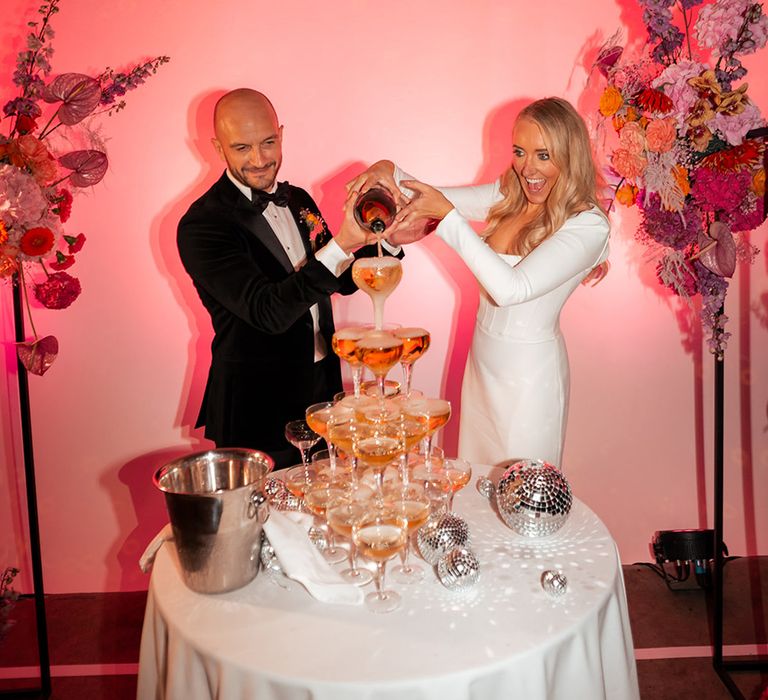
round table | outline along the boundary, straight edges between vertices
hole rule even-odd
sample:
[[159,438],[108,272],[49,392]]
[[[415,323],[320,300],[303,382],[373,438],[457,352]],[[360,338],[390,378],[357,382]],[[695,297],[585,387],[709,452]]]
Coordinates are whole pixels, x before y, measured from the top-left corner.
[[[152,573],[141,644],[138,690],[139,700],[247,700],[448,700],[545,699],[638,700],[639,692],[621,568],[615,544],[603,523],[585,504],[575,499],[569,518],[556,534],[535,540],[517,535],[504,525],[488,501],[471,486],[457,494],[453,509],[469,523],[473,550],[480,561],[481,578],[469,592],[457,593],[442,586],[430,567],[416,558],[428,571],[425,580],[415,585],[390,584],[402,594],[402,608],[387,614],[374,614],[362,606],[320,604],[294,581],[286,588],[262,572],[249,585],[230,593],[212,595],[196,594],[183,584],[173,543],[166,543],[158,553]],[[540,580],[543,570],[559,569],[568,579],[567,594],[554,600],[543,591]]]

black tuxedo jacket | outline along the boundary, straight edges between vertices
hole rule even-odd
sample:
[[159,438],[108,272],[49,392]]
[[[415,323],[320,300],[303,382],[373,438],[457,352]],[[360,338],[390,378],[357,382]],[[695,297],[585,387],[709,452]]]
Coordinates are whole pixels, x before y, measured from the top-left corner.
[[[319,327],[328,347],[331,393],[341,390],[340,365],[331,348],[331,338],[334,331],[330,295],[336,291],[346,295],[356,290],[349,268],[339,279],[314,257],[314,251],[327,243],[331,235],[324,223],[314,245],[310,244],[309,227],[301,213],[305,209],[322,219],[314,201],[305,190],[293,186],[288,206],[301,232],[308,261],[296,272],[269,224],[225,174],[201,197],[193,203],[178,225],[177,243],[181,259],[211,317],[214,333],[211,366],[196,428],[205,424],[205,436],[215,441],[218,447],[245,447],[269,452],[290,447],[283,434],[286,421],[302,418],[313,397],[314,329],[309,307],[319,304]],[[355,256],[375,254],[375,246],[361,248]]]

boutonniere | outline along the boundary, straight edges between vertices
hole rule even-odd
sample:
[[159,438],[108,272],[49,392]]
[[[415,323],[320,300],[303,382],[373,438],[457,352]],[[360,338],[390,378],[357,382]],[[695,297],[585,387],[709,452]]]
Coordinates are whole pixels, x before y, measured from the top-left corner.
[[325,222],[321,215],[306,208],[302,208],[299,213],[302,223],[306,226],[308,233],[312,252],[314,253],[327,242],[328,230]]

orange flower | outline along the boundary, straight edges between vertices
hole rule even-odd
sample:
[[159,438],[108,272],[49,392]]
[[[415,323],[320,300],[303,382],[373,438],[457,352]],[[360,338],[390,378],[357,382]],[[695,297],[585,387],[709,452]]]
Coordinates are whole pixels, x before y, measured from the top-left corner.
[[761,197],[765,195],[766,181],[766,173],[764,168],[762,168],[754,174],[752,181],[752,188],[756,195]]
[[0,245],[4,244],[8,239],[8,234],[7,229],[4,222],[0,221]]
[[603,116],[609,117],[615,114],[622,105],[624,101],[620,91],[612,86],[608,86],[600,97],[599,104],[599,110]]
[[646,136],[648,144],[648,149],[653,152],[662,153],[668,152],[672,147],[676,139],[676,130],[673,118],[666,118],[664,119],[657,119],[649,122],[646,128]]
[[683,196],[687,196],[690,192],[690,182],[688,176],[688,172],[686,168],[679,165],[677,165],[672,168],[672,173],[675,180],[681,191]]
[[625,182],[622,186],[617,189],[616,194],[616,199],[623,205],[628,207],[633,205],[636,201],[638,192],[638,188],[633,184]]
[[635,180],[644,170],[647,165],[647,160],[639,155],[631,152],[625,149],[616,149],[611,157],[612,166],[619,175],[629,180]]
[[19,137],[18,141],[20,152],[24,160],[31,171],[33,176],[37,182],[43,185],[55,179],[57,171],[55,161],[43,143],[36,137],[30,134],[26,134]]
[[0,278],[8,277],[14,273],[17,268],[17,264],[14,258],[4,253],[0,253]]
[[640,155],[645,151],[646,145],[646,138],[645,133],[641,125],[637,122],[627,122],[619,134],[620,145],[626,150],[635,155]]
[[700,97],[711,94],[716,95],[721,95],[721,87],[713,70],[705,70],[699,76],[688,79],[688,84],[696,90]]

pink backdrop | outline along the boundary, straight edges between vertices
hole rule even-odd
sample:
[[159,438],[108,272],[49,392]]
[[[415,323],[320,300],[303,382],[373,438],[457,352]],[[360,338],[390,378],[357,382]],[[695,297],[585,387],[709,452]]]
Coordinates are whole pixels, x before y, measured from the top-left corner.
[[[586,116],[593,112],[597,94],[585,82],[597,46],[620,26],[632,39],[643,38],[638,9],[633,0],[585,0],[581,2],[367,3],[345,0],[329,4],[292,0],[279,3],[122,0],[64,0],[55,21],[54,70],[99,73],[106,65],[121,69],[137,59],[168,53],[173,61],[128,98],[127,110],[104,121],[111,166],[105,181],[76,199],[70,230],[89,236],[75,269],[85,292],[67,312],[35,310],[38,329],[59,336],[61,355],[46,377],[30,379],[46,588],[51,592],[132,590],[147,586],[136,559],[165,520],[164,503],[150,483],[153,471],[174,456],[208,446],[192,425],[203,389],[211,327],[177,258],[174,231],[181,213],[217,178],[221,168],[209,143],[211,107],[222,91],[245,84],[270,95],[285,126],[283,177],[310,190],[332,227],[339,222],[344,182],[371,160],[390,156],[423,180],[440,184],[479,182],[495,177],[510,159],[509,131],[516,112],[528,99],[555,94],[572,99]],[[712,361],[695,332],[682,332],[674,301],[659,291],[633,239],[637,215],[624,209],[613,218],[612,273],[598,288],[578,290],[562,318],[572,364],[572,401],[564,467],[576,493],[609,525],[625,562],[650,560],[648,544],[655,529],[712,527]],[[739,268],[728,299],[731,337],[726,366],[726,541],[732,554],[768,553],[767,527],[768,399],[768,257],[762,251],[753,267]],[[414,383],[428,393],[446,396],[456,405],[477,300],[475,282],[448,248],[435,238],[408,249],[403,282],[388,302],[387,319],[430,329],[434,346],[416,368]],[[0,407],[0,566],[14,564],[24,569],[18,589],[30,589],[9,287],[2,285],[0,295],[4,366]],[[38,7],[27,0],[6,0],[0,47],[3,104],[11,95],[9,81],[25,24]],[[768,114],[768,51],[749,59],[750,96]],[[367,297],[335,301],[338,324],[371,317]],[[457,420],[444,432],[445,449],[455,448]],[[766,226],[753,239],[765,249]]]

